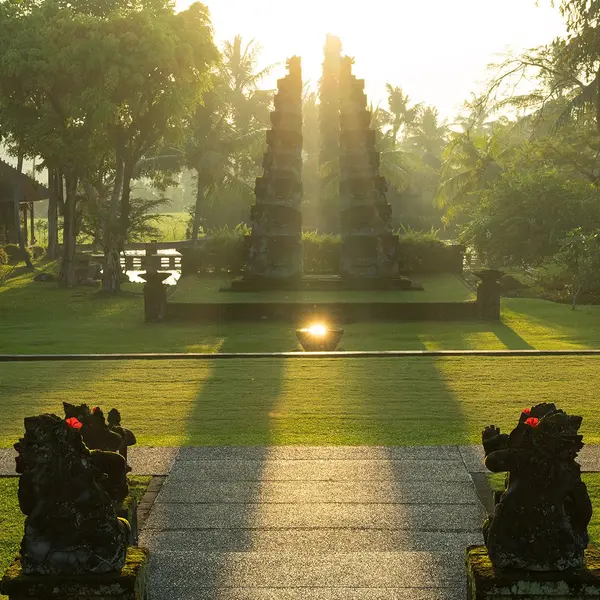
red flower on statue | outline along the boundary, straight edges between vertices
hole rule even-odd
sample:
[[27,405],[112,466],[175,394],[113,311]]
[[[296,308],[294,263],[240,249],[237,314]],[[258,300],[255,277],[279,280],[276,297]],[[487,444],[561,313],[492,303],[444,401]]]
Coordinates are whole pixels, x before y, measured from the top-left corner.
[[83,425],[82,424],[77,418],[73,417],[66,419],[66,423],[72,428],[77,430],[81,429]]
[[524,423],[534,428],[538,426],[539,422],[539,419],[534,417],[529,417]]
[[522,413],[529,415],[531,414],[531,408],[526,408],[522,410]]

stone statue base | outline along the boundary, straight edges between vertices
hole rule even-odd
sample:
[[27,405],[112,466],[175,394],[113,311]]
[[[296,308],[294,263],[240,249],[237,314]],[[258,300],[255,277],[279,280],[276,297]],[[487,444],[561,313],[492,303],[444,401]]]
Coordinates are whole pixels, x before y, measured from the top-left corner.
[[600,550],[591,545],[585,552],[585,568],[580,570],[556,572],[536,572],[502,569],[494,569],[485,546],[469,546],[466,552],[467,584],[467,600],[506,600],[510,598],[525,600],[570,600],[600,598]]
[[0,584],[0,593],[8,596],[9,600],[62,600],[66,599],[73,600],[147,600],[148,594],[147,588],[148,566],[148,549],[135,547],[128,547],[126,564],[121,571],[116,573],[67,576],[27,576],[22,573],[20,558],[16,558],[12,565],[8,568]]

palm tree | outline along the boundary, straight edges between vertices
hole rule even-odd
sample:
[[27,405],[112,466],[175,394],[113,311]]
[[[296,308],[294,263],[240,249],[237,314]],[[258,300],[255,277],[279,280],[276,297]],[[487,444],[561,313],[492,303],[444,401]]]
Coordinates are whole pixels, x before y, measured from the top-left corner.
[[388,110],[380,109],[381,113],[381,118],[384,124],[390,127],[389,134],[393,140],[397,140],[400,133],[406,126],[410,126],[418,116],[420,109],[420,103],[409,107],[410,101],[409,96],[403,93],[402,87],[392,86],[389,82],[386,86],[388,97]]
[[408,129],[406,142],[406,146],[421,156],[426,164],[432,168],[439,169],[442,163],[442,154],[447,143],[447,139],[449,131],[448,126],[444,123],[440,123],[439,114],[436,108],[428,106],[420,109],[417,117]]

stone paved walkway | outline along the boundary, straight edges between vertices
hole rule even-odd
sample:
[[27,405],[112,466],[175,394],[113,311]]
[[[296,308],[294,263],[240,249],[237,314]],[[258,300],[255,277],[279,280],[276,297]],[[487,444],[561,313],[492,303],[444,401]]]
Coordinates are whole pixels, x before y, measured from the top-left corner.
[[140,542],[151,549],[151,600],[297,600],[304,599],[327,600],[465,600],[464,555],[465,545],[482,542],[479,533],[484,514],[458,447],[373,448],[313,447],[273,447],[269,448],[182,448],[148,518]]

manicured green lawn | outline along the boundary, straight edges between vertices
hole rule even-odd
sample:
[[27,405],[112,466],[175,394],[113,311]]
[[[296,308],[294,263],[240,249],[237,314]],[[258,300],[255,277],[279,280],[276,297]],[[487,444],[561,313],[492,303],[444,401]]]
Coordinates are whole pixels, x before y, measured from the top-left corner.
[[[504,358],[474,357],[437,358],[426,357],[409,359],[261,360],[153,362],[0,363],[0,446],[10,446],[21,433],[23,417],[44,411],[60,412],[62,400],[116,406],[122,410],[126,424],[135,430],[142,445],[211,444],[421,444],[478,443],[480,429],[489,421],[510,427],[522,408],[543,400],[555,401],[567,410],[583,415],[587,443],[600,443],[600,413],[596,399],[600,381],[600,357]],[[143,299],[137,292],[114,298],[103,296],[88,288],[61,291],[52,284],[32,283],[30,275],[21,275],[0,289],[0,353],[158,352],[227,352],[288,351],[298,349],[292,324],[270,322],[215,324],[189,323],[149,325],[143,324]],[[574,313],[566,306],[540,300],[512,299],[503,301],[503,323],[463,322],[359,323],[346,325],[343,350],[581,348],[600,348],[600,307],[584,307]]]
[[567,411],[584,416],[583,432],[588,443],[600,443],[600,412],[597,397],[600,380],[600,357],[529,357],[525,358],[467,357],[393,359],[249,359],[194,361],[54,362],[1,364],[0,395],[3,410],[0,422],[0,446],[11,446],[22,431],[24,416],[46,412],[61,412],[62,401],[83,402],[121,409],[125,425],[135,431],[141,445],[170,446],[185,445],[342,444],[423,445],[479,443],[481,429],[490,422],[506,428],[514,424],[523,407],[543,401],[554,401]]
[[[22,538],[24,517],[19,508],[17,495],[18,483],[18,478],[14,477],[0,478],[0,578],[14,558],[18,551],[20,542]],[[130,477],[131,482],[130,493],[140,500],[152,477],[140,476]],[[0,594],[0,599],[7,598]]]
[[[93,288],[78,288],[72,291],[58,289],[53,283],[34,283],[31,274],[23,274],[0,287],[0,353],[163,352],[213,352],[222,349],[233,352],[264,351],[288,351],[298,348],[292,324],[266,322],[217,324],[195,323],[177,323],[147,326],[143,321],[142,285],[126,285],[128,293],[115,298],[101,295]],[[567,306],[536,299],[508,299],[503,301],[503,323],[459,322],[356,323],[347,326],[342,348],[349,350],[453,349],[600,348],[600,306],[582,307],[574,312]]]
[[230,281],[225,279],[211,278],[201,279],[194,277],[184,277],[178,284],[170,300],[174,302],[191,303],[232,303],[281,302],[285,303],[298,302],[458,302],[471,301],[475,299],[473,292],[461,279],[451,274],[439,275],[415,275],[410,278],[424,287],[424,291],[377,291],[309,292],[297,291],[235,292],[219,292],[221,288],[229,286]]

